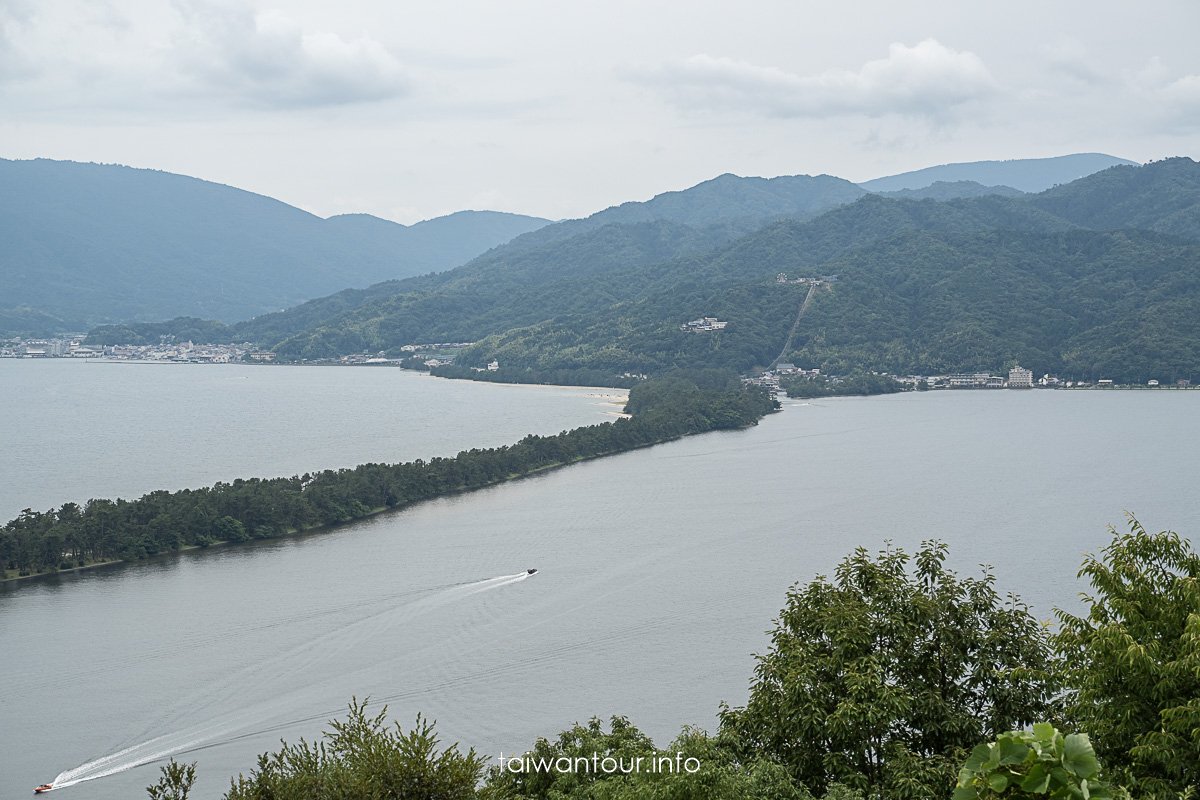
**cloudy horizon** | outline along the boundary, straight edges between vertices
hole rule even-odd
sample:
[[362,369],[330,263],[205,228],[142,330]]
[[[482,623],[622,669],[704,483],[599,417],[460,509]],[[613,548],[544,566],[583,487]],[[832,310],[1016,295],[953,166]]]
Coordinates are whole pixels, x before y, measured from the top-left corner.
[[661,4],[513,2],[502,6],[474,1],[399,6],[374,0],[329,4],[298,0],[0,0],[0,157],[93,161],[175,172],[259,192],[323,216],[360,211],[405,223],[473,207],[563,219],[697,184],[725,172],[746,175],[832,174],[857,182],[943,163],[1100,152],[1141,162],[1177,155],[1200,156],[1200,54],[1193,45],[1200,7],[1182,0],[1133,7],[1118,3],[1000,4],[924,3],[919,14],[876,0],[846,5],[778,2]]

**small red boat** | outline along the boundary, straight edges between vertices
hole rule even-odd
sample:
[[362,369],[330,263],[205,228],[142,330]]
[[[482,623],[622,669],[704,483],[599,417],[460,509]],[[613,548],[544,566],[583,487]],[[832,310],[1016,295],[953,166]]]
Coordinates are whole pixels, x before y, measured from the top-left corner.
[[44,784],[34,789],[34,794],[47,792],[52,790],[53,786],[49,784]]

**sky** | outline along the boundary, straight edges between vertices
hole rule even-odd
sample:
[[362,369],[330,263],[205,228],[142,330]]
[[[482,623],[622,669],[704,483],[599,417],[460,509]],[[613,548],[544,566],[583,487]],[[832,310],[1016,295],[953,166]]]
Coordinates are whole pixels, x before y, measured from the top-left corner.
[[1178,155],[1200,158],[1200,3],[1190,0],[1130,2],[1050,0],[896,2],[892,0],[743,0],[739,2],[475,0],[324,0],[0,0],[0,157],[114,163],[191,175],[271,196],[322,216],[361,211],[407,224],[464,209],[489,209],[562,219],[684,188],[726,172],[744,175],[830,174],[859,181],[942,163],[1102,152],[1140,162]]

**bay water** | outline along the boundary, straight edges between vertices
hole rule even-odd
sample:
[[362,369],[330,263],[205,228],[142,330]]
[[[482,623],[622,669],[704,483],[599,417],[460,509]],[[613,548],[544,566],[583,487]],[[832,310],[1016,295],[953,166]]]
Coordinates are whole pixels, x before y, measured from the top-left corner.
[[[1199,504],[1192,456],[1200,429],[1200,393],[1177,391],[979,391],[793,401],[752,429],[697,436],[430,502],[325,532],[64,575],[0,588],[0,796],[12,796],[64,774],[63,797],[139,798],[167,756],[200,763],[196,798],[215,798],[280,740],[312,739],[357,696],[409,726],[419,713],[435,720],[443,742],[472,746],[493,760],[594,716],[625,715],[664,747],[685,723],[713,729],[720,702],[743,703],[755,660],[790,585],[827,573],[853,548],[895,545],[912,552],[927,538],[949,543],[951,567],[969,574],[990,563],[1000,590],[1018,592],[1043,619],[1057,606],[1076,610],[1080,556],[1104,546],[1129,509],[1150,528],[1194,533]],[[600,391],[455,383],[386,369],[38,364],[0,364],[5,399],[0,481],[4,511],[227,479],[440,455],[611,419],[614,399]],[[175,459],[161,451],[182,440]]]

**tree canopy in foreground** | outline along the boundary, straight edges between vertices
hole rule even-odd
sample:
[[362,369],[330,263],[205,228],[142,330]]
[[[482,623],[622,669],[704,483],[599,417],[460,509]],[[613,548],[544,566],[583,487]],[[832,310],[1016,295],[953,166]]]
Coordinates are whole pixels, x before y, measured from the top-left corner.
[[[555,739],[540,738],[512,764],[487,766],[474,751],[439,750],[432,726],[420,718],[411,733],[385,725],[383,713],[370,718],[360,702],[316,746],[303,742],[260,756],[257,769],[236,779],[224,800],[327,800],[384,798],[514,800],[813,800],[1103,800],[1107,797],[1191,800],[1200,786],[1200,557],[1175,533],[1149,534],[1130,516],[1130,533],[1117,535],[1100,557],[1088,556],[1081,570],[1094,587],[1086,620],[1059,611],[1063,629],[1053,636],[1011,595],[1002,599],[989,572],[963,579],[945,568],[946,546],[927,541],[913,557],[890,545],[874,557],[860,547],[840,563],[834,576],[791,588],[776,624],[768,653],[759,657],[746,707],[723,707],[717,735],[688,727],[663,751],[624,717],[612,716],[607,731],[598,717],[564,731]],[[151,797],[183,799],[193,776],[172,762]],[[556,768],[561,761],[612,762],[613,769]],[[674,769],[631,768],[667,761]]]

